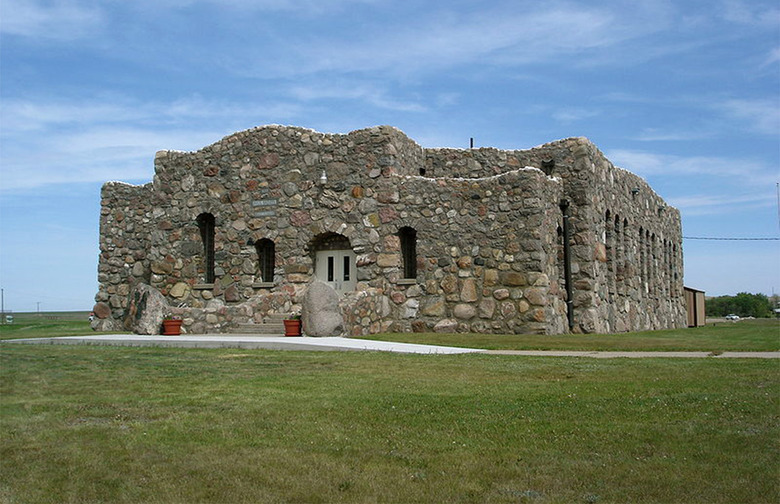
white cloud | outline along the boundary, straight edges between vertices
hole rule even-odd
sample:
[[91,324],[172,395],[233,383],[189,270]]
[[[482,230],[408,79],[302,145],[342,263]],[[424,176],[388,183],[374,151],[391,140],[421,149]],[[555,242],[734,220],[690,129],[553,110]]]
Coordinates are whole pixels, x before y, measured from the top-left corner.
[[10,191],[55,184],[112,180],[149,181],[153,173],[153,157],[156,150],[196,150],[238,130],[269,122],[282,122],[300,113],[298,105],[283,103],[260,103],[247,106],[235,103],[204,100],[196,95],[171,102],[141,102],[113,96],[104,99],[70,102],[32,102],[18,99],[3,101],[3,127],[0,131],[0,191]]
[[780,96],[773,99],[737,99],[727,100],[714,106],[728,116],[743,121],[749,129],[755,132],[775,136],[780,135]]
[[170,9],[188,7],[199,4],[213,5],[220,8],[226,8],[247,11],[292,11],[299,15],[308,15],[338,12],[345,8],[376,3],[380,0],[329,0],[325,1],[319,0],[150,0],[136,0],[136,2],[155,9],[165,8]]
[[761,66],[763,68],[774,64],[775,63],[780,63],[780,47],[777,47],[771,50],[765,60]]
[[110,180],[137,181],[149,182],[153,175],[153,162],[155,152],[162,149],[193,150],[218,140],[225,133],[205,130],[170,130],[162,131],[146,130],[135,127],[114,128],[94,127],[81,132],[72,132],[59,135],[46,144],[36,144],[37,151],[25,144],[3,147],[1,191],[13,191],[49,185],[83,182],[104,182]]
[[147,117],[148,113],[136,107],[125,106],[107,101],[75,102],[58,101],[54,102],[40,102],[9,98],[4,100],[1,109],[4,134],[11,132],[34,131],[57,125],[66,125],[129,121]]
[[730,22],[748,25],[776,28],[780,23],[780,10],[774,2],[770,7],[754,0],[748,2],[741,0],[727,0],[722,2],[720,9],[720,13],[725,20]]
[[632,172],[645,177],[653,175],[668,175],[676,177],[695,175],[706,175],[710,177],[720,177],[727,179],[729,183],[747,186],[773,184],[777,174],[774,169],[759,161],[747,159],[734,159],[718,157],[696,156],[687,157],[652,153],[653,152],[616,149],[608,152],[607,157],[616,164],[627,169]]
[[570,107],[563,109],[559,109],[552,113],[552,117],[557,121],[568,124],[601,115],[601,111],[593,109],[589,109],[580,107]]
[[[360,25],[350,33],[301,34],[301,40],[289,47],[295,54],[277,61],[271,71],[288,76],[323,72],[356,73],[384,72],[395,75],[408,75],[466,65],[509,66],[550,61],[562,55],[580,55],[592,50],[607,47],[663,29],[666,24],[663,14],[636,9],[627,14],[618,9],[585,6],[577,3],[548,2],[543,4],[515,4],[460,14],[450,10],[445,13],[432,9],[419,12],[420,16],[410,16],[409,22],[390,29],[386,26]],[[269,62],[265,58],[255,60],[254,69],[244,66],[242,70],[260,75],[260,68],[267,76]],[[647,22],[645,15],[650,16],[654,22]]]
[[49,2],[45,3],[35,0],[3,0],[0,4],[0,32],[7,35],[15,35],[40,39],[72,40],[86,36],[101,27],[103,22],[103,16],[100,10],[92,6],[80,5],[76,2],[62,1]]
[[23,99],[4,99],[2,109],[3,135],[62,126],[85,126],[103,124],[125,124],[137,121],[158,124],[185,124],[196,118],[229,118],[240,121],[244,118],[271,117],[276,120],[295,117],[302,112],[301,106],[295,103],[279,102],[255,103],[247,105],[215,100],[206,100],[197,95],[180,98],[170,102],[150,101],[142,102],[122,96],[111,95],[88,100],[76,100],[34,101]]
[[680,210],[688,217],[729,213],[736,211],[744,212],[760,208],[772,207],[775,203],[771,194],[765,193],[758,193],[735,195],[728,192],[716,193],[668,197],[669,203]]
[[644,128],[638,135],[633,138],[634,140],[651,142],[660,141],[686,141],[706,139],[712,137],[712,133],[703,131],[688,131],[690,130],[680,131],[672,129],[648,128]]
[[425,106],[412,101],[399,99],[388,96],[387,91],[379,87],[365,83],[359,84],[345,82],[341,85],[330,86],[298,85],[291,88],[290,93],[295,99],[305,101],[330,100],[361,100],[378,108],[406,112],[422,112],[426,110]]

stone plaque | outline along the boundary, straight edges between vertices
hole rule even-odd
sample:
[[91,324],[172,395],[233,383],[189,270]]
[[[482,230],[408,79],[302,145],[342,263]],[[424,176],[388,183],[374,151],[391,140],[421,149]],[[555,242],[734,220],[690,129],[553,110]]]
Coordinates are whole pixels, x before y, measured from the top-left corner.
[[255,207],[262,207],[277,206],[278,202],[278,200],[274,198],[269,198],[271,199],[253,200],[252,202],[252,206]]

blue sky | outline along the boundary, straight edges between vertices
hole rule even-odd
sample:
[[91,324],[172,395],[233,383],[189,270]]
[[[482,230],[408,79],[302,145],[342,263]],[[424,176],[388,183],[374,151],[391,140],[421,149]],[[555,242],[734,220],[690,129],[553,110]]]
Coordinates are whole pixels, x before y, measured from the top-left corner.
[[[471,136],[477,145],[519,150],[571,136],[587,136],[616,164],[644,177],[664,199],[681,210],[685,237],[780,237],[777,184],[780,180],[780,6],[774,1],[572,1],[256,0],[3,0],[0,4],[0,281],[7,309],[21,311],[91,309],[96,290],[100,184],[111,179],[144,184],[152,179],[154,153],[161,149],[196,150],[234,132],[265,124],[290,124],[338,134],[383,123],[398,127],[424,147],[467,147]],[[704,241],[684,240],[685,283],[714,295],[780,291],[780,241]]]

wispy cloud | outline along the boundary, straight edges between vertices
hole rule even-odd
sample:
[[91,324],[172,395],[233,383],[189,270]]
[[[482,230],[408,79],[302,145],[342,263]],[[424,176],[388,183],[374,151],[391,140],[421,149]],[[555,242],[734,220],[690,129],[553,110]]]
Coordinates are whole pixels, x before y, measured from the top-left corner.
[[715,215],[727,213],[732,213],[736,211],[745,212],[760,208],[772,207],[775,203],[774,199],[770,193],[756,193],[736,195],[727,192],[719,194],[703,194],[668,197],[669,203],[682,211],[688,216],[694,216]]
[[558,109],[552,113],[552,117],[556,120],[562,123],[567,124],[599,116],[602,112],[600,110],[578,107],[571,107],[565,108]]
[[780,47],[776,47],[770,51],[768,55],[762,64],[760,68],[764,68],[772,65],[776,63],[780,63]]
[[326,2],[319,0],[136,0],[136,3],[143,4],[157,9],[164,8],[178,8],[189,7],[200,4],[245,11],[291,11],[301,15],[310,15],[339,12],[344,8],[376,3],[380,0],[330,0]]
[[663,142],[674,141],[679,142],[705,139],[713,136],[713,132],[701,131],[689,131],[691,130],[680,131],[672,128],[668,129],[654,128],[646,128],[633,138],[635,140],[649,142]]
[[193,150],[224,136],[224,132],[191,129],[158,131],[133,127],[115,128],[93,128],[86,131],[61,134],[43,148],[39,144],[37,150],[32,150],[27,143],[11,145],[4,141],[2,161],[3,167],[0,179],[0,191],[9,192],[49,185],[85,182],[103,182],[109,180],[138,181],[152,181],[154,153],[158,150],[167,149]]
[[769,5],[763,4],[762,2],[738,0],[726,0],[721,2],[716,11],[727,21],[746,25],[761,26],[776,28],[780,23],[780,10],[774,2]]
[[59,0],[52,2],[43,2],[36,0],[3,0],[0,4],[0,32],[4,34],[44,39],[71,40],[85,37],[92,34],[103,24],[104,18],[100,10],[94,6]]
[[406,112],[422,112],[426,110],[425,106],[420,103],[405,99],[397,98],[389,95],[388,91],[380,87],[367,83],[351,83],[345,82],[341,85],[323,86],[311,86],[297,85],[292,87],[288,93],[295,99],[306,102],[324,100],[349,100],[366,102],[378,108]]
[[157,101],[141,101],[124,96],[108,95],[93,99],[53,100],[4,99],[2,108],[3,136],[18,132],[40,130],[51,127],[64,126],[119,124],[127,124],[136,121],[159,125],[184,124],[195,118],[230,118],[240,122],[242,118],[268,117],[277,120],[295,117],[302,112],[301,106],[293,102],[273,101],[248,104],[242,104],[216,100],[207,100],[198,95],[192,95],[167,102]]
[[[636,16],[625,15],[617,8],[593,7],[567,2],[549,2],[544,4],[521,3],[509,9],[505,6],[493,9],[487,7],[478,11],[459,14],[449,10],[443,13],[435,9],[420,10],[419,15],[392,30],[369,24],[338,35],[318,33],[300,34],[303,40],[291,46],[294,56],[276,62],[272,70],[286,76],[326,72],[349,73],[373,73],[379,71],[395,75],[406,75],[439,71],[444,68],[467,65],[488,66],[508,66],[544,62],[563,55],[581,55],[590,50],[612,46],[624,40],[638,38],[650,32],[661,30],[666,22],[648,23]],[[255,67],[268,71],[268,61],[256,60]],[[245,66],[244,70],[253,71]]]
[[735,99],[727,100],[721,103],[715,104],[715,108],[719,109],[727,116],[742,121],[747,128],[758,133],[776,136],[780,134],[780,95],[772,99]]
[[113,96],[105,99],[75,101],[70,103],[58,101],[42,101],[34,102],[17,99],[4,101],[0,145],[2,172],[0,191],[10,191],[47,185],[77,182],[100,182],[112,179],[137,181],[151,179],[154,153],[161,149],[196,150],[240,129],[270,122],[288,122],[300,113],[299,106],[285,102],[249,105],[205,100],[198,96],[187,97],[170,102],[144,102]]
[[607,156],[616,164],[644,177],[666,175],[678,178],[689,176],[707,175],[709,182],[716,178],[723,180],[719,183],[726,184],[733,189],[734,185],[743,187],[773,185],[777,176],[776,169],[762,162],[749,159],[735,159],[719,157],[693,156],[688,157],[653,153],[653,152],[617,149],[608,151]]

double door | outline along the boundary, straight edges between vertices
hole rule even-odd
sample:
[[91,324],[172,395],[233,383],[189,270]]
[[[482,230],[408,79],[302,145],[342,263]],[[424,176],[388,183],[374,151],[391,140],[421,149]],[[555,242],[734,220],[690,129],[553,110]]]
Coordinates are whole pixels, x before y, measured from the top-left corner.
[[355,253],[351,250],[323,250],[316,253],[315,274],[317,279],[329,285],[340,294],[354,290],[356,286]]

